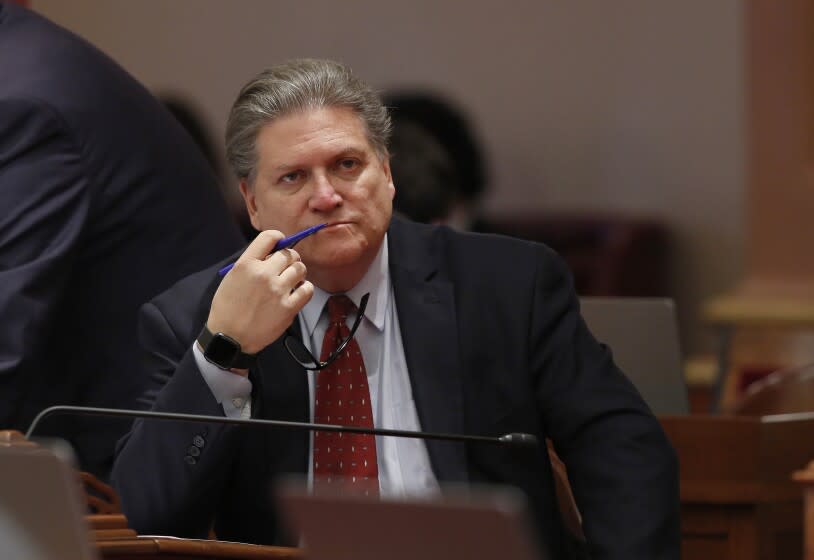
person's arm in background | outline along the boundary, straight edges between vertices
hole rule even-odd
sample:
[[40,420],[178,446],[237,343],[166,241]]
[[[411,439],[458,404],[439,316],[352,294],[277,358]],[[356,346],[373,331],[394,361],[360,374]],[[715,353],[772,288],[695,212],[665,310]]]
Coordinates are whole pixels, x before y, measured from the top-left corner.
[[573,491],[582,516],[583,527],[593,559],[678,559],[680,550],[678,472],[676,456],[661,427],[633,386],[614,365],[610,352],[593,338],[580,315],[578,303],[569,274],[560,260],[544,256],[539,261],[533,310],[546,310],[535,314],[530,335],[531,369],[537,372],[536,392],[545,425],[557,451],[567,468]]
[[77,253],[90,207],[87,174],[82,150],[59,115],[48,106],[32,100],[5,100],[0,102],[0,199],[3,209],[0,213],[0,315],[3,319],[3,334],[0,338],[0,427],[26,428],[15,424],[16,408],[37,380],[37,376],[59,374],[42,370],[37,359],[49,350],[45,345],[51,333],[51,320],[61,299],[70,296],[65,290]]

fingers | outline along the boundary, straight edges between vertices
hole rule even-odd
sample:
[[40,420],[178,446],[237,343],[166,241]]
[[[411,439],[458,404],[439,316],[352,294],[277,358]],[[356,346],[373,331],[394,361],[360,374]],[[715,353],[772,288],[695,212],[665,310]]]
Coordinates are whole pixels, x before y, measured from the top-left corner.
[[258,234],[235,263],[235,267],[245,270],[254,270],[259,273],[261,269],[252,268],[259,262],[263,263],[262,274],[278,275],[294,262],[302,260],[300,255],[292,249],[284,249],[280,251],[273,252],[277,243],[284,237],[282,233],[276,230],[265,230]]
[[293,289],[289,297],[289,303],[293,309],[297,309],[297,312],[306,305],[313,295],[314,291],[314,287],[312,283],[308,281],[303,281]]
[[268,256],[264,265],[265,269],[271,274],[275,275],[279,275],[292,265],[296,263],[301,263],[301,258],[298,252],[292,249],[284,249]]
[[238,260],[238,262],[245,260],[264,260],[273,250],[278,241],[284,237],[281,231],[273,230],[266,230],[259,233],[255,238],[248,246],[244,252]]
[[283,288],[287,293],[286,302],[290,309],[295,313],[302,309],[312,297],[314,292],[314,287],[312,283],[306,280],[307,270],[306,265],[299,260],[296,260],[286,267],[275,280],[277,284]]
[[293,262],[278,274],[280,283],[291,291],[297,287],[297,285],[305,280],[307,272],[306,266],[300,261],[298,260]]

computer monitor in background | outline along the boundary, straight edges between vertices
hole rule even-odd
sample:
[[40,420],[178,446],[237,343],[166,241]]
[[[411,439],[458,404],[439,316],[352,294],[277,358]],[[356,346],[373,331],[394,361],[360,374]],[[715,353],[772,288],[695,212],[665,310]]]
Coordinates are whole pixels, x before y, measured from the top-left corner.
[[622,298],[584,297],[580,299],[582,314],[589,328],[596,338],[612,350],[615,361],[637,388],[653,412],[660,415],[689,413],[687,389],[683,372],[676,316],[673,300],[665,298]]

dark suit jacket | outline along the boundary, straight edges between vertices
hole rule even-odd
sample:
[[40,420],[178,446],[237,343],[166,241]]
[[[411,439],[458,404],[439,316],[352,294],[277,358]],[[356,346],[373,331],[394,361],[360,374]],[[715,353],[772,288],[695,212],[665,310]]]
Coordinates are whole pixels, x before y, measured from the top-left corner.
[[[435,432],[494,435],[525,431],[551,439],[567,465],[592,549],[597,558],[678,558],[679,534],[676,458],[659,425],[638,394],[613,363],[610,352],[595,341],[581,319],[570,278],[561,261],[542,245],[494,236],[456,233],[446,228],[419,225],[394,219],[388,236],[391,277],[413,394],[422,429]],[[269,499],[269,480],[278,473],[306,473],[308,462],[308,434],[284,429],[258,430],[219,425],[137,422],[117,458],[113,479],[130,521],[138,531],[203,536],[214,517],[219,538],[266,543],[281,542],[280,528]],[[219,281],[214,268],[188,277],[144,307],[140,332],[156,377],[155,410],[223,415],[196,367],[191,346],[203,324]],[[563,550],[562,533],[545,446],[520,454],[493,445],[464,445],[427,441],[432,468],[439,481],[497,482],[517,486],[527,494],[537,525],[554,559]],[[258,365],[253,371],[253,416],[294,421],[309,421],[306,375],[277,340],[260,354]],[[295,321],[291,333],[300,333]]]
[[[228,255],[243,243],[230,219],[213,174],[191,139],[154,97],[112,61],[84,41],[30,11],[13,4],[0,4],[0,207],[0,336],[0,428],[26,429],[36,413],[53,403],[133,408],[146,383],[135,344],[138,307],[178,280]],[[129,427],[104,419],[81,422],[62,417],[42,427],[50,434],[68,437],[77,445],[83,468],[104,476],[111,466],[114,443]]]

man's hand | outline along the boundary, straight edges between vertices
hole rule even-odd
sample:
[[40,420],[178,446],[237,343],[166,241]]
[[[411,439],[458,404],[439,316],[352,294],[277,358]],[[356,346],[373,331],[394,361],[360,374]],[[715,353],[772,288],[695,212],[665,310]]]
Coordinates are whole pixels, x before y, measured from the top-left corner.
[[240,343],[243,352],[251,354],[257,353],[280,337],[292,322],[297,314],[313,295],[313,285],[305,280],[306,268],[297,252],[292,249],[286,249],[270,254],[277,242],[285,236],[278,230],[262,231],[238,259],[230,272],[223,279],[213,298],[207,323],[211,332],[222,332]]

